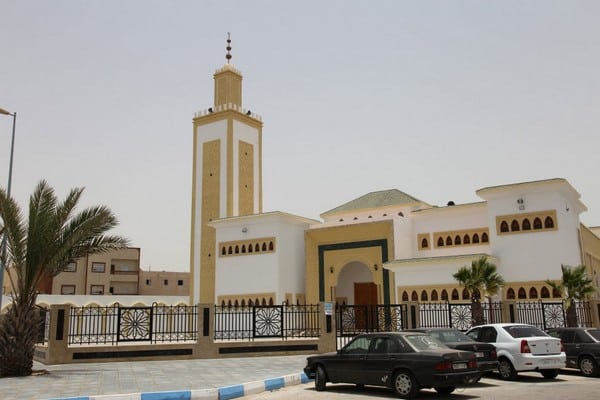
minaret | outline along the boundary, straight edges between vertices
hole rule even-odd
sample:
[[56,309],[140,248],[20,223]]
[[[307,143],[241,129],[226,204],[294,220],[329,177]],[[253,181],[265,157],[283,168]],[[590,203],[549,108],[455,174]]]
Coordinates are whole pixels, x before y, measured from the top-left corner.
[[206,110],[195,114],[193,121],[193,153],[191,235],[191,263],[190,267],[192,284],[191,303],[215,303],[215,263],[217,255],[217,247],[214,228],[207,225],[210,221],[222,218],[261,213],[262,209],[262,119],[250,111],[242,108],[242,75],[231,63],[231,40],[228,33],[226,63],[214,73],[214,106]]

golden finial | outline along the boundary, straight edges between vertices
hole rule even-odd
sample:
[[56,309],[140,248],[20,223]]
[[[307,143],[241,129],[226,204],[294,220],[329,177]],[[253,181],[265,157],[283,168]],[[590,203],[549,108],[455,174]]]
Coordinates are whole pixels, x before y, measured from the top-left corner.
[[227,52],[226,56],[227,62],[227,64],[229,64],[232,57],[231,53],[230,52],[232,48],[231,49],[231,45],[230,32],[228,32],[227,46],[226,48]]

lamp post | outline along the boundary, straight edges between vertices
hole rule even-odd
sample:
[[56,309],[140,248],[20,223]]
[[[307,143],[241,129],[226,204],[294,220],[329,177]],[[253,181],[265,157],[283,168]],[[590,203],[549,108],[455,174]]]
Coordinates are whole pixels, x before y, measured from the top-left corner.
[[[12,128],[11,147],[10,152],[9,167],[8,180],[7,191],[7,195],[10,199],[11,192],[12,176],[14,148],[15,137],[16,117],[16,112],[11,113],[4,109],[0,108],[0,114],[12,116],[13,120]],[[6,250],[6,234],[4,234],[2,240],[0,248],[0,253],[2,256],[0,259],[0,313],[2,308],[2,297],[4,293],[3,286],[4,277],[4,273],[5,267],[2,260],[5,258]]]

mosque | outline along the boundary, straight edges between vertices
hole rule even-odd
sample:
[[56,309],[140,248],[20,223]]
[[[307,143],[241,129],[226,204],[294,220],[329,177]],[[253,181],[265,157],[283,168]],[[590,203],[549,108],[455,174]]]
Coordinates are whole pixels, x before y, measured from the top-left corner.
[[600,227],[587,227],[580,222],[580,214],[587,210],[577,191],[566,179],[556,178],[481,188],[475,191],[481,201],[465,204],[432,205],[396,189],[371,192],[321,214],[321,221],[277,211],[263,212],[262,181],[262,118],[242,106],[242,73],[231,64],[231,43],[228,38],[226,63],[214,73],[214,105],[206,110],[196,113],[193,120],[193,169],[190,260],[192,303],[244,305],[257,304],[315,304],[323,301],[350,304],[395,304],[408,301],[448,301],[469,299],[469,293],[461,289],[452,275],[460,268],[483,256],[496,265],[506,283],[497,299],[550,299],[561,296],[544,282],[548,279],[561,279],[561,264],[576,265],[584,264],[596,287],[600,287]]

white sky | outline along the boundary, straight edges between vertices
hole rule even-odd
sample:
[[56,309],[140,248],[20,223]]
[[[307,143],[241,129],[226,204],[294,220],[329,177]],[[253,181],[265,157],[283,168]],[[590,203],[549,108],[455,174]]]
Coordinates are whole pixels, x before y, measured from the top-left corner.
[[[600,185],[598,180],[600,135],[600,1],[274,1],[116,1],[0,0],[0,107],[17,112],[17,133],[12,193],[24,208],[38,180],[46,178],[62,198],[72,186],[86,186],[83,205],[107,204],[122,222],[116,232],[128,237],[141,251],[143,269],[189,270],[193,113],[213,105],[213,72],[224,63],[227,31],[232,32],[233,64],[244,73],[243,106],[263,116],[263,159],[264,211],[280,210],[318,220],[319,214],[369,192],[396,188],[433,205],[481,201],[474,192],[481,187],[557,177],[566,178],[580,193],[589,210],[580,216],[585,225],[600,226]],[[0,115],[0,185],[6,186],[12,118]]]

